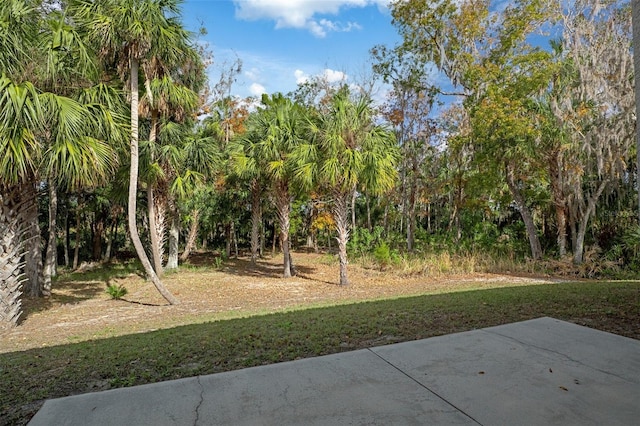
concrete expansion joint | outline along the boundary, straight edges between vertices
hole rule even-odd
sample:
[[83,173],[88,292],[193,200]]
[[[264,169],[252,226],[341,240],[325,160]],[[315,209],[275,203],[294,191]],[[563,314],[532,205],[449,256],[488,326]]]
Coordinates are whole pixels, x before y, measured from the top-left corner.
[[483,331],[505,338],[509,339],[522,345],[528,347],[534,348],[541,351],[551,353],[562,357],[564,360],[600,373],[614,377],[627,382],[631,382],[630,381],[629,377],[620,376],[610,371],[604,370],[591,365],[585,363],[579,360],[573,358],[565,353],[555,350],[546,347],[538,346],[529,342],[525,342],[518,339],[510,335],[505,335],[498,332],[493,331],[483,330]]
[[367,348],[367,350],[409,379],[424,389],[428,392],[432,394],[454,409],[468,418],[475,423],[479,425],[484,426],[479,421],[444,397],[433,390],[415,378],[374,351],[370,348]]
[[197,382],[200,390],[199,397],[199,401],[195,409],[195,415],[194,426],[197,426],[199,422],[200,413],[199,411],[203,403],[204,399],[204,388],[201,382],[200,377],[201,376],[197,376],[196,379]]

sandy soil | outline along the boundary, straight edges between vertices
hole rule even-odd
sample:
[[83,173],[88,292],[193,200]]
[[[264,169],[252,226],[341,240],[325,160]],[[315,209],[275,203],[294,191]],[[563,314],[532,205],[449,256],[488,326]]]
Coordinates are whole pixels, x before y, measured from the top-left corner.
[[[178,272],[165,275],[163,282],[180,301],[178,305],[168,305],[151,284],[135,274],[113,280],[84,280],[82,274],[71,274],[71,279],[57,282],[51,297],[44,299],[25,299],[23,321],[18,327],[0,332],[0,353],[75,342],[91,339],[153,330],[191,323],[243,316],[256,313],[267,313],[296,308],[448,291],[507,286],[554,283],[559,280],[547,278],[481,274],[451,275],[437,277],[413,276],[394,271],[382,271],[353,264],[349,266],[350,286],[338,286],[338,264],[328,256],[310,253],[294,253],[294,260],[299,276],[287,279],[282,278],[282,257],[261,260],[253,267],[247,258],[229,260],[219,269],[214,269],[212,254],[195,254],[188,263],[198,268],[183,268]],[[104,291],[108,284],[124,285],[129,292],[123,300],[112,300]]]

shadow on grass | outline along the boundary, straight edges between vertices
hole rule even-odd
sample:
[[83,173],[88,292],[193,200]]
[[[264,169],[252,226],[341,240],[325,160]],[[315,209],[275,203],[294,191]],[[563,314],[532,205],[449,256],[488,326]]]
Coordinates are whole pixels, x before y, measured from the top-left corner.
[[511,287],[422,296],[310,309],[189,325],[143,333],[10,353],[0,354],[0,418],[11,424],[26,424],[46,399],[88,392],[214,373],[417,339],[493,326],[545,316],[553,317],[598,329],[640,339],[640,283],[606,283],[590,282]]
[[[232,275],[262,278],[266,277],[281,278],[283,274],[283,269],[282,262],[276,264],[260,258],[255,264],[252,264],[249,257],[243,257],[227,259],[223,261],[215,260],[221,258],[219,253],[215,252],[199,252],[191,255],[185,265],[200,268],[216,268],[216,263],[219,262],[219,270]],[[295,263],[295,252],[292,256],[295,269],[299,276],[306,279],[311,279],[308,276],[314,273],[317,269],[304,265],[299,265]]]
[[143,269],[138,260],[134,262],[97,264],[86,269],[81,269],[77,271],[62,271],[54,281],[53,286],[56,291],[49,297],[23,297],[23,313],[21,317],[21,322],[35,313],[44,311],[61,304],[77,304],[93,298],[103,293],[113,280],[124,278],[134,274],[144,278]]

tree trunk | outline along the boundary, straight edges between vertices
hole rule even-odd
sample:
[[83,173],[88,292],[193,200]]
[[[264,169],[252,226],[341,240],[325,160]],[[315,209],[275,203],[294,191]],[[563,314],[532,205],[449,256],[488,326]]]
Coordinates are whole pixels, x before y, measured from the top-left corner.
[[100,261],[102,258],[102,244],[105,227],[105,220],[104,216],[99,211],[95,211],[95,219],[92,224],[93,235],[92,238],[92,260],[96,261]]
[[161,237],[160,230],[161,224],[157,223],[158,215],[155,206],[156,202],[152,185],[148,183],[147,190],[147,204],[149,227],[149,233],[151,245],[151,250],[154,270],[159,277],[163,276],[163,271],[161,247]]
[[200,213],[198,209],[194,209],[191,213],[192,218],[189,233],[186,244],[185,243],[185,248],[180,258],[181,261],[184,262],[188,259],[190,253],[195,247],[198,233],[199,223],[199,215]]
[[333,197],[333,214],[336,225],[338,249],[340,276],[340,285],[344,286],[348,285],[347,266],[348,262],[347,257],[347,244],[349,236],[348,205],[349,193],[340,193],[339,191],[335,191]]
[[230,231],[233,244],[234,252],[234,258],[237,259],[239,255],[239,253],[237,241],[237,232],[235,226],[235,222],[231,220],[231,227]]
[[351,225],[352,229],[356,229],[356,202],[357,196],[356,191],[353,191],[353,192],[351,200]]
[[54,177],[49,177],[49,194],[48,236],[43,274],[43,288],[42,292],[44,296],[50,296],[52,287],[52,279],[56,274],[57,252],[57,236],[56,232],[57,206],[57,198],[56,181]]
[[179,212],[174,199],[171,199],[170,206],[170,215],[171,219],[170,224],[168,242],[168,255],[166,267],[167,270],[177,269],[179,264],[178,261],[179,239],[180,229],[180,221]]
[[80,206],[80,203],[78,203],[76,214],[76,227],[75,240],[74,253],[72,269],[75,270],[78,268],[79,258],[79,250],[81,237],[80,230],[81,230],[82,218]]
[[636,110],[636,149],[637,153],[636,164],[636,182],[638,193],[638,212],[639,224],[640,222],[640,47],[640,0],[631,0],[632,12],[633,36],[634,66],[635,96]]
[[232,223],[234,222],[230,221],[232,222],[228,222],[224,225],[225,235],[225,253],[226,259],[230,259],[231,257],[232,232],[231,234],[232,227]]
[[411,179],[409,191],[409,196],[407,208],[407,233],[406,231],[407,239],[407,251],[411,253],[414,251],[414,245],[415,237],[414,237],[416,222],[416,202],[417,184],[417,180],[414,175]]
[[289,238],[290,216],[290,204],[291,202],[287,183],[283,181],[276,182],[276,189],[275,193],[276,199],[276,206],[280,229],[280,240],[283,252],[283,277],[288,278],[292,276]]
[[117,231],[119,215],[114,214],[112,219],[111,230],[109,234],[107,245],[103,259],[104,262],[108,262],[111,261],[112,255],[113,246],[117,236]]
[[254,180],[251,186],[252,201],[251,210],[251,221],[252,225],[251,232],[251,263],[255,265],[259,256],[260,244],[260,225],[262,221],[261,202],[261,196],[260,187],[258,181]]
[[549,172],[552,198],[555,208],[557,227],[557,243],[560,257],[566,256],[567,251],[566,247],[567,243],[567,229],[566,206],[566,200],[563,189],[563,160],[562,155],[558,150],[551,153],[549,160]]
[[145,251],[139,236],[136,221],[136,210],[138,175],[139,160],[138,155],[138,75],[139,63],[136,58],[131,58],[130,62],[131,98],[131,119],[130,168],[128,203],[128,225],[131,238],[135,249],[147,275],[161,295],[171,304],[175,304],[179,302],[166,288],[154,271]]
[[21,299],[22,291],[22,285],[25,279],[23,271],[24,263],[22,258],[24,243],[22,237],[24,226],[21,213],[24,206],[24,200],[20,186],[6,187],[0,183],[0,328],[16,326],[22,313]]
[[604,190],[608,182],[607,180],[600,182],[600,183],[596,191],[589,198],[587,206],[587,209],[583,215],[579,223],[574,250],[573,262],[580,265],[583,261],[584,247],[584,243],[588,222],[595,209],[596,203]]
[[517,205],[519,211],[524,222],[531,249],[531,255],[534,260],[538,260],[542,258],[542,251],[536,228],[533,219],[532,215],[516,182],[515,176],[515,172],[512,165],[506,165],[506,176],[507,184]]
[[370,198],[369,196],[365,196],[366,205],[367,219],[367,227],[370,233],[373,229],[371,217]]
[[64,262],[65,268],[69,268],[70,264],[70,258],[69,254],[70,246],[70,232],[69,209],[69,205],[70,204],[66,203],[65,220],[65,228],[64,251]]
[[41,235],[38,217],[37,193],[34,182],[31,182],[24,186],[25,194],[25,202],[23,208],[24,217],[26,229],[25,230],[26,237],[25,244],[26,253],[25,254],[25,273],[27,277],[29,286],[29,296],[36,297],[42,296],[43,282],[43,264],[41,244]]

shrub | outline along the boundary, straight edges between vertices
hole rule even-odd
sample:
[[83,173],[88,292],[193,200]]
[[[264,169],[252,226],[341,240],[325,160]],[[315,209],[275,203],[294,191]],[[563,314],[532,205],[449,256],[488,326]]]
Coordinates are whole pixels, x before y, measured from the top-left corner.
[[123,285],[119,285],[111,284],[112,285],[108,285],[106,289],[106,293],[110,295],[112,299],[117,300],[118,300],[124,297],[128,292],[128,291]]
[[395,263],[397,263],[398,257],[397,253],[389,248],[386,242],[382,241],[374,250],[373,255],[381,270],[383,270],[387,267]]

